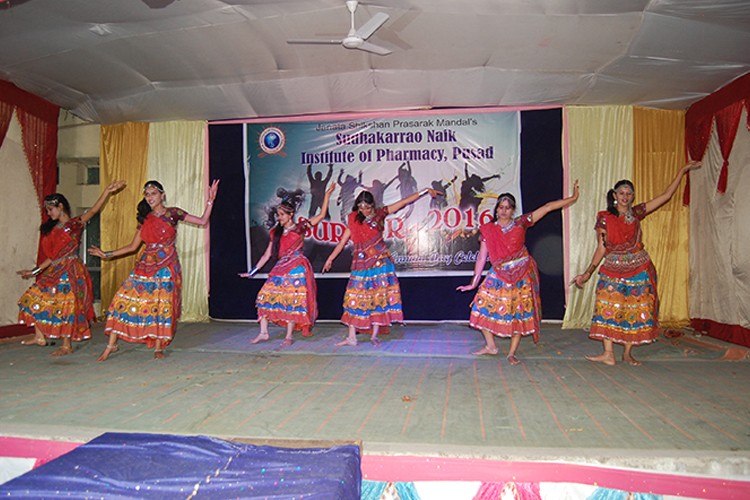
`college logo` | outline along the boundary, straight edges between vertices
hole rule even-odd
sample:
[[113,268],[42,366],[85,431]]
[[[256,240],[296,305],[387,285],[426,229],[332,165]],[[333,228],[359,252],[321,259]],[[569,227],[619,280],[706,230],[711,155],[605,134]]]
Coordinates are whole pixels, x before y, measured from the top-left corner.
[[275,155],[281,153],[285,145],[286,138],[282,130],[276,127],[266,127],[261,133],[259,137],[259,145],[263,152],[268,155]]

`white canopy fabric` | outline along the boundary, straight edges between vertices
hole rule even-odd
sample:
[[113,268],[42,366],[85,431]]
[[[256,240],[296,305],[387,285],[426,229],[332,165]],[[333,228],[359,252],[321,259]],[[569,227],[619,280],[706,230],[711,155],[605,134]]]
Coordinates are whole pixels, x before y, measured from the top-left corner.
[[336,45],[289,45],[287,38],[343,38],[351,26],[344,0],[0,0],[0,77],[87,120],[105,125],[129,121],[212,120],[338,112],[452,107],[619,104],[685,110],[692,103],[750,70],[750,2],[743,0],[376,0],[361,2],[354,14],[357,27],[379,12],[390,17],[368,40],[393,51],[384,56]]

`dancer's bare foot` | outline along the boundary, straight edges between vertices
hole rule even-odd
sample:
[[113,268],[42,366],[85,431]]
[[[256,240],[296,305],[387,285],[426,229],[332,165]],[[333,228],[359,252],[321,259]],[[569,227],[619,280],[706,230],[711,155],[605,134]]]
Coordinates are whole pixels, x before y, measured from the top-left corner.
[[520,361],[514,354],[511,354],[507,356],[507,358],[508,362],[512,365],[517,365],[521,362]]
[[642,363],[631,356],[623,356],[622,361],[632,366],[640,366]]
[[337,346],[355,346],[357,345],[357,341],[356,337],[352,338],[348,337],[343,340],[335,344]]
[[47,345],[47,340],[43,337],[35,337],[32,339],[28,339],[20,341],[22,345],[29,346],[39,346],[43,347]]
[[101,362],[106,361],[111,354],[118,351],[120,347],[116,344],[113,345],[107,345],[107,346],[100,356],[97,358],[97,362]]
[[50,354],[51,356],[55,356],[57,357],[66,355],[73,354],[74,351],[72,347],[65,346],[61,346]]
[[376,348],[381,346],[381,341],[376,337],[372,337],[370,341],[373,346],[376,347]]
[[154,352],[154,359],[164,359],[165,357],[165,355],[163,349],[155,349]]
[[251,344],[256,344],[265,341],[269,340],[269,334],[266,332],[260,332],[255,338],[250,341]]
[[605,364],[609,366],[613,366],[616,364],[613,352],[609,351],[606,351],[601,354],[594,356],[585,356],[586,359],[590,361],[597,362]]
[[497,348],[491,348],[485,345],[484,347],[479,350],[472,353],[474,355],[480,356],[483,355],[497,355],[499,351],[498,350]]
[[294,342],[294,340],[290,338],[285,338],[281,344],[281,347],[287,347],[291,346]]

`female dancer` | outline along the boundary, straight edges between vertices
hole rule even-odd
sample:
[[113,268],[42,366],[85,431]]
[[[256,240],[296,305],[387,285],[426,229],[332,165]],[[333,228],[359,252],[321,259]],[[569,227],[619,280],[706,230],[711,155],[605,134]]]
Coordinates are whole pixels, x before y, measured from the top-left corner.
[[623,361],[634,366],[642,364],[632,356],[632,346],[654,342],[658,336],[658,302],[656,270],[642,243],[640,221],[648,215],[669,201],[676,191],[683,176],[689,171],[701,166],[701,162],[691,162],[682,167],[672,182],[662,194],[649,201],[633,206],[634,188],[630,180],[620,180],[607,194],[607,210],[598,213],[595,227],[598,244],[590,264],[585,272],[575,277],[572,281],[579,289],[588,281],[600,263],[604,260],[597,283],[595,308],[589,338],[602,341],[604,352],[599,355],[585,357],[590,360],[612,366],[615,362],[613,343],[624,344]]
[[291,346],[293,342],[293,333],[295,329],[302,331],[303,336],[312,336],[310,331],[317,317],[316,285],[310,261],[303,255],[304,236],[306,232],[323,220],[326,216],[331,195],[337,183],[331,183],[325,192],[320,212],[310,220],[300,218],[295,224],[294,217],[297,207],[289,200],[283,200],[276,209],[277,225],[270,231],[271,239],[264,253],[250,272],[240,274],[241,277],[253,277],[272,256],[276,261],[258,295],[256,301],[257,314],[260,322],[260,332],[250,343],[255,344],[269,339],[268,327],[269,321],[286,327],[286,335],[281,347]]
[[498,197],[492,222],[480,225],[480,248],[475,267],[473,279],[469,285],[456,287],[462,292],[474,289],[478,285],[488,256],[493,266],[479,288],[471,306],[470,325],[483,333],[485,346],[472,354],[479,355],[496,355],[498,351],[494,336],[511,338],[510,347],[507,358],[511,365],[520,363],[515,354],[522,336],[532,335],[536,344],[540,327],[541,308],[537,265],[525,246],[526,230],[552,211],[564,208],[575,202],[579,195],[577,180],[573,188],[573,196],[547,203],[532,212],[513,218],[517,202],[512,194],[504,193]]
[[330,270],[333,262],[351,238],[353,242],[351,272],[344,297],[342,323],[348,326],[348,336],[336,346],[357,346],[356,330],[371,331],[371,343],[376,347],[380,345],[378,334],[381,326],[389,326],[395,322],[403,322],[402,306],[399,283],[395,273],[395,267],[389,253],[383,237],[385,218],[417,200],[428,192],[432,198],[443,194],[431,188],[426,188],[385,207],[376,207],[374,195],[368,191],[362,191],[357,197],[348,218],[348,225],[341,239],[324,264],[323,272]]
[[118,249],[105,252],[93,245],[88,252],[105,260],[133,253],[145,242],[145,247],[137,261],[135,267],[116,293],[108,309],[105,332],[109,337],[108,345],[96,361],[104,361],[119,348],[117,344],[118,337],[130,342],[146,343],[148,347],[154,347],[154,357],[161,360],[164,356],[163,350],[172,340],[181,311],[181,268],[175,246],[177,224],[180,220],[203,227],[209,220],[219,183],[216,179],[209,187],[207,205],[201,217],[194,216],[179,208],[164,206],[165,196],[163,187],[159,182],[151,180],[144,185],[144,198],[138,205],[138,229],[131,243]]
[[106,187],[92,207],[80,216],[72,218],[68,200],[62,195],[56,193],[45,197],[44,204],[48,219],[41,226],[41,247],[46,259],[32,270],[22,270],[17,272],[25,279],[38,276],[37,280],[19,299],[19,322],[35,326],[34,340],[24,340],[21,344],[45,346],[48,338],[62,338],[63,345],[50,354],[56,357],[73,353],[72,340],[76,342],[91,338],[90,324],[95,318],[91,278],[85,266],[78,255],[84,225],[97,214],[109,196],[126,186],[124,181],[115,181]]

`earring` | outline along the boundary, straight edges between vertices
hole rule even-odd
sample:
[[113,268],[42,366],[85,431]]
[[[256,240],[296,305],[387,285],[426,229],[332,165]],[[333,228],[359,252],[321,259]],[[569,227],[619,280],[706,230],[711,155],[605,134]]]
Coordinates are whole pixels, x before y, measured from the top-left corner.
[[615,200],[614,203],[615,207],[618,203],[617,200]]

